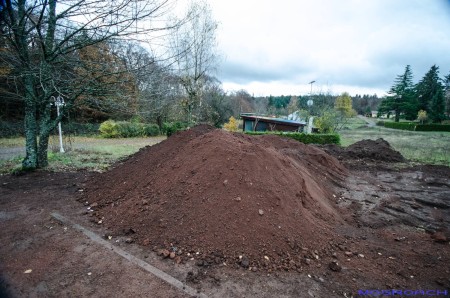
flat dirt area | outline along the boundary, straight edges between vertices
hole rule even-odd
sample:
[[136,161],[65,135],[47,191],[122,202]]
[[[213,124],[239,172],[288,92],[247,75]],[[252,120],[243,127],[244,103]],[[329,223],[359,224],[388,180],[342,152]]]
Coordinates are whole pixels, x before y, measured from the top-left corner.
[[186,292],[171,285],[82,233],[72,225],[56,220],[51,214],[56,212],[100,236],[110,244],[165,272],[202,295],[214,297],[357,297],[364,291],[389,290],[450,290],[450,168],[442,166],[411,166],[383,140],[359,142],[345,149],[333,146],[315,147],[276,137],[254,137],[228,133],[203,126],[179,133],[154,146],[145,148],[105,173],[76,172],[56,173],[39,171],[18,176],[0,176],[0,297],[190,297]]

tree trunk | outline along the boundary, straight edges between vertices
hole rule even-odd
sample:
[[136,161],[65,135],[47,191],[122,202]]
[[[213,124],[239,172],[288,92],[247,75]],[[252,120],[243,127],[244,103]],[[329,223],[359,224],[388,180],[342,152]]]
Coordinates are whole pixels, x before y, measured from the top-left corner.
[[26,75],[24,79],[24,84],[26,92],[25,99],[25,128],[26,150],[26,156],[22,162],[22,167],[25,169],[35,169],[37,166],[37,137],[36,104],[34,93],[33,79],[30,75]]
[[395,122],[399,122],[400,116],[400,111],[396,110],[395,113]]
[[51,105],[50,101],[44,100],[41,104],[40,123],[39,140],[38,144],[37,161],[37,167],[40,168],[46,167],[48,164],[48,156],[47,158],[48,148],[49,135],[53,127],[51,119]]
[[39,140],[37,158],[37,166],[38,168],[42,168],[48,166],[48,147],[49,135],[48,133],[40,137]]

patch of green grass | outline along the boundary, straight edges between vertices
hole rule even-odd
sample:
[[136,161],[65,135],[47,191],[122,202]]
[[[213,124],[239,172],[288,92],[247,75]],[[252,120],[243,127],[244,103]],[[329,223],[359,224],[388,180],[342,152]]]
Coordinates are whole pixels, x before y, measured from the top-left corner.
[[372,128],[366,127],[340,131],[341,137],[341,142],[342,146],[347,146],[364,139],[375,139],[382,138],[389,142],[394,149],[398,151],[406,158],[412,161],[429,164],[434,164],[450,166],[450,132],[422,132],[399,130],[385,128],[377,126]]

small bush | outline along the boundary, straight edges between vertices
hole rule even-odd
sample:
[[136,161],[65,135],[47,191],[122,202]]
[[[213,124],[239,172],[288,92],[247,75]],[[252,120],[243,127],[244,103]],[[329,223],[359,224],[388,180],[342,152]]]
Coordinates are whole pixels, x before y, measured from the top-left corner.
[[337,134],[309,134],[293,132],[281,132],[277,131],[275,132],[271,131],[267,132],[257,132],[249,131],[245,134],[254,135],[260,135],[271,134],[291,138],[303,143],[308,144],[340,144],[340,136]]
[[115,138],[120,137],[118,126],[116,122],[112,120],[108,120],[100,124],[99,130],[102,137],[109,138]]
[[377,121],[376,124],[378,126],[385,126],[385,121]]
[[169,137],[176,132],[181,130],[185,130],[188,127],[187,124],[186,124],[182,122],[167,122],[163,124],[163,130],[162,132],[166,134],[167,137]]
[[144,128],[144,132],[146,136],[158,136],[160,133],[159,126],[155,124],[146,124]]
[[223,128],[229,131],[236,132],[238,129],[238,123],[236,119],[232,116],[229,118],[229,122],[225,123],[223,126]]

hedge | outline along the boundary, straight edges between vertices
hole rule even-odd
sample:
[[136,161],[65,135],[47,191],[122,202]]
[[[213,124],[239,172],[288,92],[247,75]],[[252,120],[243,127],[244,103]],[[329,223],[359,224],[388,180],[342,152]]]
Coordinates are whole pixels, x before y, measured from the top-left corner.
[[383,122],[384,126],[388,128],[405,130],[416,131],[443,131],[450,132],[450,124],[420,124],[412,122]]
[[100,125],[99,130],[102,137],[109,138],[116,138],[120,137],[125,138],[132,137],[136,137],[155,136],[160,134],[159,127],[155,124],[148,124],[122,121],[116,122],[112,120],[107,120]]
[[389,128],[414,131],[417,124],[416,123],[406,122],[384,122],[384,126],[388,128]]
[[340,144],[340,136],[337,134],[309,134],[293,132],[284,132],[274,131],[262,132],[246,131],[245,133],[249,135],[276,135],[291,138],[300,142],[307,144]]
[[417,124],[415,130],[418,131],[443,131],[450,132],[450,124]]

